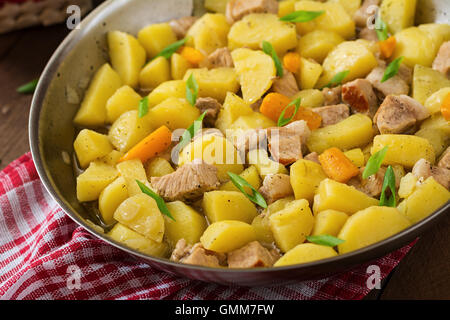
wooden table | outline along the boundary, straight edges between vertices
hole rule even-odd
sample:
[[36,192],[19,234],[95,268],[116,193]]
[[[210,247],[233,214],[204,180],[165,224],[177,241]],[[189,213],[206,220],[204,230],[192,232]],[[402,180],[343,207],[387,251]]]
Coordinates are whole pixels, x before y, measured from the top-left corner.
[[[4,168],[10,162],[29,150],[28,137],[28,118],[31,96],[16,93],[17,87],[38,77],[52,53],[68,32],[63,25],[45,28],[39,27],[0,36],[0,169]],[[407,256],[385,282],[381,290],[373,290],[366,299],[450,299],[450,219],[448,215],[423,236]]]

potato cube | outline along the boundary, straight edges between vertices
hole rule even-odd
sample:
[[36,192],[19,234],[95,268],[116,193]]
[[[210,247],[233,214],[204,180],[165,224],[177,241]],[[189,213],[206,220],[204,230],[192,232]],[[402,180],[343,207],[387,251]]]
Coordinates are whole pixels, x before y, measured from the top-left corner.
[[150,134],[153,128],[148,119],[149,118],[139,118],[137,110],[133,110],[124,113],[114,122],[109,131],[108,136],[110,141],[116,148],[122,152],[126,152],[130,149],[149,134]]
[[107,235],[114,240],[142,253],[147,254],[151,256],[159,257],[163,258],[167,256],[169,252],[169,248],[167,244],[163,242],[159,243],[145,237],[123,225],[118,222],[111,230]]
[[253,111],[247,103],[243,101],[240,97],[233,93],[228,92],[226,96],[225,101],[222,108],[219,113],[216,121],[215,126],[225,134],[226,130],[229,129],[233,122],[239,117],[245,115],[249,115],[253,114]]
[[163,83],[153,90],[148,96],[148,103],[149,109],[157,105],[165,100],[169,98],[185,98],[186,94],[186,83],[182,80],[174,80],[168,81]]
[[341,255],[370,245],[388,238],[409,227],[411,224],[396,208],[373,206],[360,211],[351,216],[346,222],[338,235],[338,238],[344,240],[345,242],[338,245],[338,250]]
[[114,214],[114,219],[145,237],[159,243],[161,243],[163,239],[165,229],[163,216],[159,210],[155,200],[146,194],[141,193],[133,196],[122,202],[116,210]]
[[311,235],[326,235],[337,236],[342,227],[348,219],[348,215],[342,212],[329,209],[331,210],[326,210],[319,213],[315,215],[315,221],[313,230]]
[[95,74],[86,92],[80,107],[74,119],[74,124],[81,126],[101,126],[105,124],[106,120],[106,107],[107,100],[122,86],[122,81],[118,73],[112,69],[109,64],[104,64]]
[[430,37],[434,44],[435,55],[438,51],[443,42],[449,41],[450,39],[450,25],[444,23],[440,24],[436,23],[431,23],[427,24],[422,24],[418,26],[418,28],[426,33]]
[[167,126],[171,131],[181,128],[185,129],[189,127],[200,115],[199,109],[192,106],[184,99],[172,97],[165,100],[156,106],[150,109],[146,117],[151,120],[152,124],[158,128],[163,125]]
[[248,243],[257,240],[252,226],[241,221],[226,220],[213,223],[207,227],[200,240],[205,249],[221,253],[227,253],[242,247]]
[[157,157],[147,163],[146,168],[146,174],[149,181],[151,177],[161,177],[168,174],[172,173],[175,171],[172,167],[169,161],[163,158]]
[[106,118],[108,123],[112,123],[120,117],[124,113],[128,111],[134,110],[138,110],[140,100],[143,98],[137,93],[129,86],[125,85],[118,89],[107,101],[106,106],[106,110],[107,116]]
[[197,82],[199,87],[199,97],[210,97],[215,99],[222,103],[225,99],[227,92],[231,92],[236,93],[239,89],[239,84],[235,70],[232,68],[222,68],[224,67],[208,70],[207,68],[197,69],[189,69],[184,76],[184,80],[187,81],[191,74],[193,75]]
[[109,49],[109,54],[113,68],[118,72],[124,84],[128,85],[132,87],[137,87],[138,83],[139,73],[146,60],[146,53],[144,49],[140,44],[136,38],[124,32],[118,31],[111,31],[107,33],[107,38]]
[[300,1],[295,3],[295,10],[298,11],[302,10],[309,11],[325,11],[325,13],[309,22],[297,23],[297,29],[300,34],[303,35],[314,30],[327,30],[335,32],[344,38],[347,39],[353,38],[355,34],[355,23],[345,10],[343,6],[338,3],[334,3],[328,2],[324,3],[312,1]]
[[300,64],[300,71],[296,74],[296,78],[300,88],[303,90],[306,89],[313,89],[318,80],[321,74],[323,69],[321,65],[317,63],[313,60],[309,60],[301,57]]
[[293,248],[297,245],[304,242],[313,229],[314,219],[310,209],[308,201],[304,199],[300,200],[295,200],[287,204],[285,208],[269,216],[270,225],[276,244],[282,252],[286,252]]
[[203,54],[208,55],[217,49],[220,48],[226,47],[227,43],[227,37],[230,27],[226,20],[225,14],[208,14],[210,13],[204,15],[194,23],[187,33],[187,37],[191,37],[190,38],[187,44],[194,47],[202,52]]
[[279,2],[278,17],[283,17],[295,11],[295,4],[296,0],[283,0]]
[[344,9],[348,14],[351,17],[353,17],[357,10],[360,8],[362,0],[330,0],[327,2],[334,3],[339,3]]
[[88,129],[84,129],[79,132],[74,142],[74,149],[79,163],[81,168],[85,168],[88,167],[89,163],[102,157],[110,153],[113,149],[109,141],[107,136]]
[[378,200],[371,197],[351,186],[328,179],[326,179],[321,182],[314,198],[313,210],[315,214],[325,210],[332,209],[338,211],[344,212],[351,215],[358,211],[359,211],[371,206],[377,206],[379,202]]
[[450,121],[446,121],[441,114],[437,114],[423,121],[421,125],[421,129],[438,129],[444,132],[448,135],[450,134]]
[[405,57],[402,61],[403,63],[412,68],[417,64],[426,67],[430,67],[438,50],[427,32],[423,31],[416,27],[410,27],[395,34],[396,44],[392,58]]
[[410,196],[412,194],[416,187],[418,180],[418,178],[411,172],[401,178],[399,187],[398,194],[400,198],[406,198]]
[[[258,172],[257,168],[254,166],[250,166],[241,173],[240,176],[244,179],[257,190],[261,187],[261,179]],[[220,190],[227,191],[239,191],[233,183],[232,181],[228,181],[220,187]],[[245,191],[251,194],[251,189],[247,187],[243,187]]]
[[276,124],[273,120],[262,114],[258,112],[252,112],[252,114],[248,115],[241,116],[237,118],[229,128],[233,132],[233,136],[236,136],[236,134],[240,134],[244,131],[254,129],[263,129],[276,126]]
[[181,80],[185,77],[184,76],[189,69],[194,68],[194,65],[187,61],[184,57],[177,53],[174,53],[171,57],[171,70],[170,68],[171,77],[175,80]]
[[205,0],[204,4],[205,8],[206,9],[213,12],[225,14],[226,8],[228,1],[229,0]]
[[112,151],[103,157],[99,159],[99,161],[112,166],[116,166],[116,165],[121,157],[123,156],[123,153],[116,150],[114,150]]
[[450,80],[446,78],[443,74],[438,71],[432,69],[421,65],[415,65],[414,70],[412,88],[412,97],[416,100],[422,104],[424,104],[429,97],[434,93],[441,89],[441,88],[450,87]]
[[438,158],[447,147],[450,140],[449,134],[440,128],[424,128],[426,129],[421,129],[415,133],[415,137],[416,136],[426,139],[433,147],[435,153],[435,157]]
[[359,168],[364,166],[365,164],[365,157],[363,152],[360,148],[356,148],[345,152],[344,153],[347,158],[350,159],[355,166],[359,167]]
[[77,198],[80,202],[84,202],[97,200],[102,190],[112,182],[113,182],[118,175],[118,171],[113,167],[100,162],[92,162],[86,170],[81,174],[77,178],[77,187],[76,185]]
[[307,146],[311,152],[316,152],[320,154],[327,149],[332,147],[336,147],[342,150],[347,150],[364,146],[370,142],[374,134],[370,117],[357,113],[340,122],[339,123],[315,130],[313,130],[307,142]]
[[174,248],[179,239],[184,239],[189,244],[194,244],[199,242],[202,235],[207,227],[207,223],[205,217],[196,211],[191,207],[180,201],[173,202],[166,203],[168,209],[175,220],[175,221],[164,215],[165,225],[165,236],[169,244]]
[[312,202],[315,193],[321,181],[327,178],[320,164],[308,160],[300,159],[295,162],[291,167],[290,172],[290,179],[291,183],[296,199],[306,199],[311,202]]
[[108,225],[112,225],[116,222],[113,216],[115,211],[120,204],[127,199],[129,195],[126,182],[123,177],[119,177],[111,183],[100,193],[99,200],[99,209],[103,222]]
[[394,34],[404,29],[413,25],[414,21],[416,6],[416,0],[383,0],[381,7],[381,15],[383,20],[387,25],[388,29]]
[[139,85],[141,89],[154,89],[162,83],[171,80],[171,73],[169,61],[163,57],[158,57],[151,61],[140,71],[139,76]]
[[348,75],[344,78],[343,83],[359,78],[364,78],[374,68],[378,65],[377,61],[373,53],[363,41],[347,41],[339,44],[328,54],[323,63],[323,73],[316,86],[320,88],[328,84],[337,73],[349,70]]
[[212,223],[225,220],[236,220],[248,223],[251,223],[257,214],[257,210],[255,206],[243,193],[236,191],[212,191],[204,194],[203,205],[204,212],[208,218],[208,220]]
[[441,106],[444,100],[450,93],[450,86],[438,90],[429,96],[425,101],[424,105],[432,115],[441,112]]
[[228,47],[232,50],[245,47],[250,49],[257,50],[261,48],[262,41],[266,41],[270,42],[279,56],[283,55],[287,51],[296,47],[297,45],[297,36],[295,26],[291,23],[280,21],[276,15],[272,14],[263,14],[250,14],[244,17],[242,20],[238,21],[232,26],[228,35]]
[[169,45],[177,41],[176,36],[168,22],[167,23],[153,24],[146,27],[140,30],[138,34],[138,39],[139,41],[146,51],[147,55],[150,59],[154,57]]
[[332,31],[318,29],[308,33],[301,37],[298,44],[297,51],[302,57],[306,58],[310,58],[320,63],[322,63],[328,54],[330,52],[340,43],[344,42],[344,38],[343,38],[338,34]]
[[225,182],[229,180],[228,172],[239,174],[244,170],[243,165],[243,159],[241,159],[239,154],[232,143],[223,137],[213,134],[208,134],[198,138],[197,138],[183,149],[180,154],[179,161],[180,165],[191,162],[195,159],[201,159],[207,163],[215,166],[218,170],[218,177],[221,182]]
[[303,107],[312,108],[319,107],[323,106],[324,100],[324,96],[322,92],[320,90],[316,89],[305,89],[307,90],[302,90],[292,97],[292,101],[298,98],[301,98],[301,106]]
[[433,147],[428,140],[417,136],[405,135],[384,134],[375,136],[371,152],[373,154],[385,147],[388,146],[388,150],[383,161],[384,164],[400,164],[407,168],[412,168],[416,162],[422,158],[434,163],[435,159],[435,152]]
[[281,173],[288,174],[288,171],[285,166],[277,162],[270,159],[267,151],[263,149],[254,149],[249,151],[247,157],[248,155],[248,163],[256,167],[261,177],[265,178],[264,177],[269,174],[274,174]]
[[302,243],[293,248],[281,257],[274,265],[274,267],[278,267],[297,264],[305,263],[320,260],[337,256],[336,252],[333,248],[326,246],[310,243]]
[[443,186],[437,182],[433,177],[429,177],[424,183],[417,185],[413,192],[402,202],[398,206],[399,211],[407,217],[412,223],[416,223],[424,219],[430,215],[435,211],[447,203],[450,199],[450,192]]
[[272,58],[268,55],[260,51],[255,51],[245,48],[235,50],[231,53],[239,80],[244,101],[250,105],[260,99],[265,92],[270,89],[273,83],[273,79],[276,74],[276,69]]
[[143,166],[141,161],[137,159],[125,161],[118,163],[116,167],[120,174],[125,180],[127,187],[128,192],[131,197],[135,195],[143,193],[136,182],[136,179],[145,184],[148,184],[147,177]]

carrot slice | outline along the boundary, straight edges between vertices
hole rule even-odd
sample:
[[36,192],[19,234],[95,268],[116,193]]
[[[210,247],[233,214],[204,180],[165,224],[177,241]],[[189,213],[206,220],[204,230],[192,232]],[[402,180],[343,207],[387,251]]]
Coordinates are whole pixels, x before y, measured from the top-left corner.
[[440,108],[441,112],[443,116],[446,121],[450,121],[450,92],[445,98]]
[[314,130],[319,128],[321,125],[322,121],[322,117],[317,113],[312,111],[312,109],[304,107],[301,107],[297,113],[295,117],[295,120],[302,120],[306,121],[308,126],[310,130]]
[[200,51],[194,48],[186,46],[183,46],[180,51],[180,55],[184,58],[189,62],[196,65],[203,61],[205,57]]
[[299,54],[295,52],[288,52],[283,58],[283,64],[285,68],[289,71],[293,73],[297,73],[300,67],[301,59]]
[[337,148],[333,147],[324,151],[319,157],[319,160],[325,173],[326,173],[328,177],[338,182],[345,183],[353,177],[359,174],[359,168],[353,164],[350,159],[348,159],[342,151]]
[[120,162],[135,159],[140,159],[144,163],[150,159],[154,157],[159,153],[164,151],[171,145],[172,139],[172,133],[166,126],[162,126],[154,131],[127,152],[124,156],[120,158],[118,162]]
[[379,44],[381,54],[386,58],[390,58],[392,55],[395,49],[396,45],[396,38],[393,36],[392,36],[387,39],[383,41],[380,41]]

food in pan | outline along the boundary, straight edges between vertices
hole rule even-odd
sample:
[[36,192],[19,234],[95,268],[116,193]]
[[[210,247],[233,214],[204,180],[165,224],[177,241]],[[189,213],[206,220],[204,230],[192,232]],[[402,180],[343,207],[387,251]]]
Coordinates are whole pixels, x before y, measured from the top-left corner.
[[98,223],[112,239],[148,255],[200,266],[232,268],[275,267],[326,259],[357,250],[392,236],[425,218],[450,200],[450,24],[427,24],[414,26],[415,1],[382,0],[379,14],[374,17],[369,7],[379,1],[316,1],[230,0],[226,1],[206,1],[206,8],[213,11],[200,17],[189,17],[144,27],[135,36],[119,30],[107,32],[109,60],[95,72],[73,121],[80,130],[73,144],[78,168],[77,199],[96,209]]

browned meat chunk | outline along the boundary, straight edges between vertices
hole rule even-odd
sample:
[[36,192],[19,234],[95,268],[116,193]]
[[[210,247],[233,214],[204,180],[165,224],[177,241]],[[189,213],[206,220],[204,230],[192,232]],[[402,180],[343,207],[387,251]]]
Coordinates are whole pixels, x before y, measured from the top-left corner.
[[280,255],[274,250],[269,250],[264,247],[257,241],[249,242],[246,246],[228,253],[228,266],[231,268],[242,268],[265,267],[271,267],[279,259]]
[[277,161],[285,165],[291,164],[297,160],[302,158],[302,146],[306,141],[310,134],[309,128],[304,120],[296,121],[284,127],[267,128],[267,132],[269,147],[272,157]]
[[319,164],[320,164],[319,157],[318,159],[318,154],[315,152],[311,152],[313,153],[310,153],[303,158],[306,160],[307,160],[315,162]]
[[439,167],[449,169],[450,171],[450,147],[448,147],[441,156],[440,161],[439,159],[438,165]]
[[433,166],[430,162],[424,159],[419,159],[421,160],[417,161],[412,170],[412,172],[417,178],[421,178],[424,180],[431,176],[439,183],[449,190],[450,186],[450,170],[442,167],[437,166]]
[[374,92],[371,84],[368,80],[364,79],[357,79],[343,85],[342,90],[342,100],[351,107],[353,111],[362,113],[373,114],[375,113],[378,106],[378,100]]
[[330,88],[324,88],[323,87],[322,92],[324,99],[324,106],[331,105],[335,105],[341,103],[341,94],[342,86],[336,86],[338,87]]
[[225,48],[221,48],[217,49],[208,56],[209,66],[210,68],[229,67],[231,68],[235,66],[234,65],[231,54],[228,48],[224,47]]
[[372,6],[378,6],[380,2],[380,0],[364,0],[364,1],[361,6],[355,13],[353,17],[353,18],[355,22],[356,26],[363,28],[367,26],[367,23],[370,16],[375,14],[376,10],[376,8]]
[[245,154],[249,151],[255,149],[267,149],[267,143],[266,130],[262,129],[249,129],[251,130],[246,130],[234,140],[234,144],[236,148],[241,154],[241,158],[245,160]]
[[246,15],[253,13],[267,13],[278,14],[278,2],[275,0],[231,0],[227,2],[226,13],[227,21],[231,24],[241,19]]
[[180,167],[175,172],[161,177],[151,177],[151,184],[155,191],[166,200],[170,201],[181,200],[194,200],[200,198],[204,192],[210,191],[216,189],[220,184],[217,175],[217,168],[202,161],[197,159]]
[[390,95],[385,98],[385,99],[378,110],[373,119],[381,134],[388,134],[403,133],[415,126],[416,122],[426,119],[430,115],[428,110],[418,102],[409,96],[403,95],[398,96]]
[[194,23],[197,19],[197,17],[189,16],[188,16],[175,20],[171,20],[169,23],[173,31],[179,40],[185,37],[189,29]]
[[432,67],[436,70],[444,74],[445,76],[450,77],[450,41],[447,41],[442,44],[434,61]]
[[378,38],[375,29],[370,29],[366,27],[364,27],[359,33],[359,37],[360,39],[364,39],[370,41],[378,41]]
[[376,89],[382,93],[385,96],[392,94],[395,95],[400,95],[402,94],[407,95],[409,91],[409,87],[406,81],[401,78],[399,74],[398,74],[382,83],[381,81],[385,71],[385,68],[379,67],[375,67],[369,74],[366,78],[372,85]]
[[264,197],[268,204],[270,204],[280,199],[293,195],[293,191],[292,187],[290,183],[290,176],[285,174],[269,174],[264,178],[263,185],[259,190],[262,196]]
[[273,83],[272,89],[273,91],[284,95],[288,97],[291,97],[295,95],[299,90],[296,79],[292,73],[285,69],[284,70],[283,77],[279,78],[276,78]]
[[170,260],[187,264],[189,264],[210,267],[219,267],[225,263],[226,257],[223,255],[206,249],[199,243],[192,245],[187,244],[184,239],[180,239],[177,243],[175,248],[172,253]]
[[[362,179],[361,175],[364,170],[364,167],[360,169],[361,174],[359,176],[360,181],[359,185],[353,185],[358,189],[370,196],[375,197],[379,196],[381,194],[383,182],[387,167],[384,166],[379,169],[377,173],[371,176],[366,179]],[[398,175],[399,171],[395,170],[394,169],[394,173],[396,178],[396,186],[398,189],[400,182],[401,176]],[[352,182],[355,183],[355,181]]]
[[206,111],[206,114],[203,121],[206,127],[214,127],[215,122],[217,118],[219,112],[222,106],[221,105],[216,99],[208,97],[204,98],[198,98],[195,105],[200,111],[202,113]]
[[319,114],[322,118],[322,127],[324,127],[335,124],[349,117],[349,108],[347,105],[343,104],[340,104],[336,105],[331,105],[322,107],[314,108],[313,111]]

